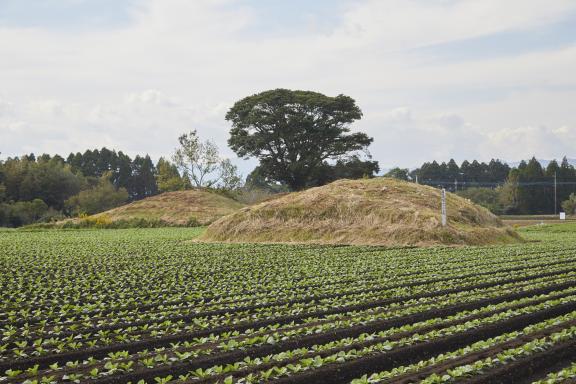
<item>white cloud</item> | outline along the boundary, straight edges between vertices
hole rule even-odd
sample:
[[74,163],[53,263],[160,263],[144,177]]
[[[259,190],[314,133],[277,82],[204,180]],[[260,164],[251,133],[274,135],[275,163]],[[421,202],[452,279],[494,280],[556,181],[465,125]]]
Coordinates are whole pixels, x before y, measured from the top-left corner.
[[470,127],[470,124],[465,122],[465,120],[459,115],[452,113],[442,113],[436,117],[439,124],[447,129],[452,130],[467,128]]
[[345,23],[341,33],[376,44],[386,49],[405,49],[476,37],[514,29],[523,29],[552,22],[562,18],[576,7],[572,0],[557,0],[553,1],[541,0],[465,0],[453,1],[431,0],[370,0],[356,4],[347,14]]
[[562,126],[558,127],[542,126],[524,126],[502,130],[488,135],[492,149],[512,157],[512,159],[526,159],[536,155],[540,158],[560,158],[565,154],[569,156],[574,153],[573,144],[576,137],[576,125],[572,126]]
[[178,106],[180,103],[178,99],[170,97],[166,95],[162,92],[154,89],[150,89],[142,92],[136,93],[130,93],[126,98],[126,102],[129,104],[156,105],[157,106],[167,107]]
[[7,101],[0,98],[0,117],[6,116],[12,113],[14,107],[13,104]]
[[384,168],[390,168],[395,166],[416,167],[424,162],[436,159],[440,161],[454,158],[460,161],[467,158],[479,158],[483,156],[481,148],[488,143],[488,138],[459,115],[454,113],[433,113],[414,110],[406,107],[402,107],[372,115],[367,124],[380,127],[377,131],[372,130],[375,140],[373,154],[386,153],[381,165]]
[[[16,155],[29,151],[67,154],[69,152],[104,146],[124,151],[132,155],[147,153],[156,158],[163,156],[170,156],[177,144],[177,137],[184,132],[197,128],[203,138],[215,138],[226,156],[234,156],[225,146],[226,137],[222,122],[229,105],[223,104],[186,104],[157,90],[147,90],[143,92],[128,94],[116,101],[95,105],[91,103],[68,103],[58,100],[33,100],[23,104],[10,115],[0,116],[0,131],[2,135],[0,142],[0,151],[5,155]],[[11,152],[13,147],[17,147],[20,152]]]
[[381,165],[385,168],[400,166],[416,167],[424,162],[433,160],[446,161],[452,158],[458,161],[477,159],[486,162],[495,157],[507,161],[515,161],[521,159],[527,159],[535,155],[541,158],[560,158],[565,155],[573,156],[574,152],[573,144],[576,140],[576,125],[533,126],[529,125],[505,127],[496,129],[472,123],[463,116],[455,113],[449,112],[439,114],[413,110],[404,106],[372,116],[369,125],[380,127],[377,131],[372,131],[375,137],[375,153],[386,154]]
[[413,121],[413,117],[412,110],[407,107],[399,107],[393,109],[389,111],[385,111],[382,115],[382,120],[389,124],[393,124],[401,128],[406,126]]
[[[553,89],[576,87],[576,45],[555,50],[481,60],[436,63],[413,53],[413,48],[513,30],[523,30],[560,20],[576,8],[572,0],[457,0],[370,0],[353,2],[330,33],[318,31],[290,36],[245,35],[246,28],[258,25],[257,12],[232,0],[149,0],[134,10],[134,23],[119,29],[85,31],[77,34],[35,29],[0,28],[0,81],[3,97],[0,101],[0,152],[14,154],[31,151],[64,153],[104,145],[133,153],[170,154],[180,133],[197,128],[202,136],[212,138],[231,155],[225,144],[229,127],[223,116],[236,99],[267,89],[280,87],[316,90],[331,95],[342,93],[355,97],[365,114],[357,126],[376,138],[371,153],[384,164],[413,166],[436,157],[498,157],[515,160],[526,152],[535,153],[571,150],[556,141],[573,139],[575,93]],[[466,95],[460,100],[447,100],[440,96],[449,91]],[[474,98],[477,91],[492,93],[488,102]],[[512,143],[520,134],[526,135],[521,147]]]

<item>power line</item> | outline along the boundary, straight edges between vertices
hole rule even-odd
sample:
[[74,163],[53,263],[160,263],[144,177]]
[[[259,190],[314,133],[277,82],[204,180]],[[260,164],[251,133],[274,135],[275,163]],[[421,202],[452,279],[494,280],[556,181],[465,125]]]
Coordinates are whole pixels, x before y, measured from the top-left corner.
[[[448,185],[452,186],[457,185],[458,187],[465,188],[472,186],[491,186],[496,187],[501,186],[505,184],[505,182],[485,182],[467,181],[459,180],[455,182],[454,180],[436,180],[420,179],[417,181],[421,184],[432,185]],[[517,182],[511,183],[517,186],[552,186],[550,187],[559,186],[565,186],[569,185],[576,186],[576,181],[535,181],[533,182]]]

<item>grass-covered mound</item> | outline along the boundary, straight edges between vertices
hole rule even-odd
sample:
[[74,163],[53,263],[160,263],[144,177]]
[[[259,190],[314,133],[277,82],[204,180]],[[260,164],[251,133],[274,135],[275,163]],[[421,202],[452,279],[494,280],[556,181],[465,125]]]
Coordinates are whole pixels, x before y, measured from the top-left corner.
[[167,192],[128,204],[93,216],[95,219],[102,218],[113,222],[118,221],[126,221],[143,220],[149,222],[160,222],[179,226],[186,225],[206,225],[221,217],[236,211],[245,205],[218,193],[204,190],[188,190],[186,191]]
[[214,222],[200,238],[206,241],[241,242],[281,242],[385,245],[390,246],[447,244],[478,245],[513,242],[522,240],[515,231],[503,224],[500,219],[487,210],[451,193],[447,193],[448,227],[441,227],[440,190],[430,187],[387,178],[358,180],[340,180],[328,185],[286,195],[237,211]]

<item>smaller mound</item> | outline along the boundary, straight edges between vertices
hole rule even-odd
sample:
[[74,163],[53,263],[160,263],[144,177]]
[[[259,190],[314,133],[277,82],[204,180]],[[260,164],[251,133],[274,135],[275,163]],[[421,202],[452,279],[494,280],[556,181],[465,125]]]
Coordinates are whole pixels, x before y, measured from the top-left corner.
[[183,191],[167,192],[141,200],[94,215],[95,218],[103,216],[112,221],[136,219],[153,220],[160,220],[169,224],[178,225],[185,225],[191,221],[195,221],[202,225],[206,225],[221,217],[234,212],[245,206],[234,200],[214,192],[203,190],[187,190]]
[[286,195],[240,210],[213,223],[200,238],[206,241],[233,242],[283,242],[337,244],[357,244],[394,246],[450,244],[463,245],[481,245],[522,241],[519,235],[486,209],[454,194],[447,193],[448,226],[442,228],[440,209],[440,189],[388,178],[375,178],[362,180],[340,180],[324,186]]

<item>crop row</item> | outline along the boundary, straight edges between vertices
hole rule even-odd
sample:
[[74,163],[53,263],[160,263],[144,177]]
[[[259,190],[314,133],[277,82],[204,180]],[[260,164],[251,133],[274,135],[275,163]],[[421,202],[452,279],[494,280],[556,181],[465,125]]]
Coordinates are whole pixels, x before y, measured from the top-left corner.
[[207,244],[189,242],[187,229],[158,229],[154,230],[7,232],[0,238],[0,288],[0,384],[76,382],[99,384],[114,383],[256,383],[260,382],[303,383],[455,382],[464,380],[493,382],[510,377],[513,364],[532,367],[538,380],[554,380],[569,374],[574,356],[568,352],[558,353],[558,364],[546,364],[550,351],[570,351],[576,332],[576,248],[565,235],[554,240],[499,247],[415,249],[401,248]]
[[[308,339],[315,343],[323,340],[316,336],[324,332],[331,332],[330,337],[333,338],[339,334],[335,330],[321,326],[306,329],[304,333],[299,329],[281,330],[262,332],[255,332],[248,335],[231,335],[226,341],[222,338],[208,337],[187,343],[173,344],[169,350],[159,348],[151,352],[143,352],[131,355],[124,351],[116,353],[111,353],[102,360],[91,358],[76,367],[68,367],[83,371],[96,368],[105,376],[110,374],[107,370],[101,369],[107,364],[112,367],[109,362],[131,368],[141,366],[148,368],[157,368],[163,366],[169,366],[203,356],[211,355],[217,358],[219,354],[224,354],[234,351],[250,349],[253,356],[257,351],[256,347],[274,345],[281,348],[288,347],[292,344],[298,345],[305,345]],[[382,331],[367,333],[363,332],[358,340],[352,337],[346,337],[342,339],[347,343],[354,343],[358,341],[363,341],[367,338],[373,340],[384,337],[392,332],[400,330],[420,330],[454,322],[480,318],[489,314],[496,315],[501,315],[501,311],[514,308],[514,314],[524,313],[549,307],[555,304],[567,303],[576,300],[576,291],[574,287],[564,290],[542,295],[533,296],[486,306],[472,311],[465,311],[443,318],[433,318],[398,328],[393,326],[389,332]],[[353,321],[337,324],[340,326],[357,327]],[[332,341],[326,344],[334,346],[343,346]],[[62,374],[70,374],[74,369],[66,369]],[[68,361],[63,367],[69,366],[74,361]],[[377,327],[386,327],[386,325],[375,323]],[[396,314],[392,314],[388,319],[394,318]],[[271,348],[263,348],[264,353]],[[288,341],[296,338],[294,343]],[[307,335],[316,335],[311,338]],[[365,331],[370,328],[365,326]],[[52,368],[59,366],[54,364]]]

